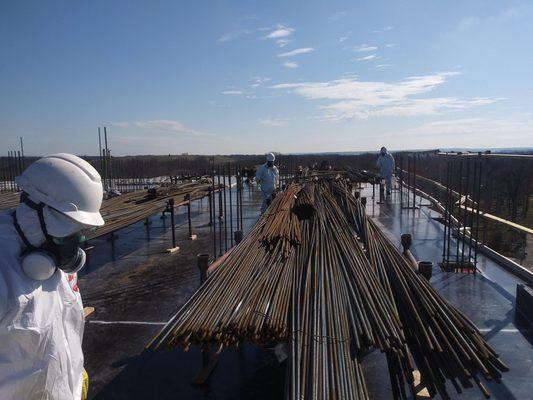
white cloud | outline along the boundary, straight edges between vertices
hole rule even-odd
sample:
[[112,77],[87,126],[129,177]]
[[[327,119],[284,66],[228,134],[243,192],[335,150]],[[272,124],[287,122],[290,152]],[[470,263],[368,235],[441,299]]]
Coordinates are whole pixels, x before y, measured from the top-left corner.
[[380,65],[376,65],[376,68],[381,70],[386,69],[392,66],[389,64],[378,64]]
[[253,82],[249,85],[254,88],[255,88],[260,86],[269,81],[270,81],[270,78],[266,77],[255,77],[250,80]]
[[357,57],[357,61],[367,61],[372,60],[377,58],[376,54],[372,54],[370,55],[358,58]]
[[336,119],[357,118],[366,119],[372,117],[407,117],[421,115],[434,115],[445,110],[462,110],[474,107],[493,103],[498,100],[492,99],[484,99],[462,100],[457,98],[444,97],[440,98],[414,99],[406,99],[386,106],[374,107],[367,109],[362,108],[358,101],[343,101],[320,107],[320,109],[325,110],[327,114],[326,119]]
[[140,128],[146,130],[156,130],[170,132],[178,134],[190,134],[200,136],[211,136],[209,135],[192,129],[186,126],[180,122],[175,120],[147,120],[149,121],[144,121],[122,122],[114,123],[113,126],[120,128],[126,129],[131,128]]
[[112,124],[114,127],[121,128],[128,128],[132,126],[132,123],[130,122],[117,122]]
[[297,62],[292,61],[288,61],[283,64],[283,65],[288,68],[294,69],[299,67],[299,63]]
[[384,46],[387,48],[392,48],[397,46],[397,44],[393,43],[389,43]]
[[225,42],[234,40],[241,37],[252,33],[252,31],[245,29],[241,29],[243,30],[239,30],[226,33],[219,37],[218,41],[221,42]]
[[354,47],[354,51],[359,52],[367,52],[374,51],[378,50],[378,47],[376,46],[366,44],[362,44]]
[[347,12],[345,11],[338,11],[328,17],[328,20],[332,22],[337,21],[343,18],[347,15]]
[[244,93],[240,90],[224,90],[226,91],[222,91],[221,94],[226,95],[241,95]]
[[289,123],[287,118],[281,118],[277,117],[275,118],[270,118],[260,119],[259,121],[261,124],[279,127],[285,126]]
[[284,47],[291,42],[291,40],[283,39],[278,39],[276,42],[280,48]]
[[294,31],[294,29],[292,28],[281,25],[278,25],[276,29],[268,34],[268,35],[264,36],[263,39],[277,39],[287,37],[291,35]]
[[339,43],[342,43],[348,39],[348,36],[344,36],[339,38]]
[[291,51],[278,54],[278,57],[290,57],[303,54],[309,53],[314,51],[314,48],[299,48]]
[[530,20],[533,15],[533,6],[527,2],[523,2],[523,4],[501,10],[499,13],[483,17],[473,16],[464,17],[460,20],[453,33],[463,35],[468,34],[474,30],[478,33],[482,32],[483,29],[489,28],[491,31],[505,29],[504,25],[511,23],[516,23],[517,20]]
[[318,107],[324,113],[323,118],[331,120],[338,120],[356,118],[366,119],[371,117],[390,116],[407,116],[436,114],[448,110],[461,110],[493,103],[502,99],[488,98],[462,99],[454,97],[413,98],[413,96],[425,94],[443,85],[449,78],[459,74],[456,72],[444,72],[430,75],[409,77],[397,82],[358,81],[355,77],[323,82],[287,83],[272,86],[273,89],[285,89],[309,100],[317,100],[323,103]]
[[371,31],[374,33],[382,33],[390,31],[394,29],[394,26],[390,26],[390,25],[378,30]]
[[[533,121],[521,118],[515,118],[512,120],[492,118],[459,118],[461,119],[442,120],[426,123],[400,131],[402,135],[427,135],[434,136],[467,135],[478,136],[485,139],[487,136],[502,135],[506,137],[513,136],[513,137],[530,135],[533,130]],[[480,143],[480,147],[486,144]]]

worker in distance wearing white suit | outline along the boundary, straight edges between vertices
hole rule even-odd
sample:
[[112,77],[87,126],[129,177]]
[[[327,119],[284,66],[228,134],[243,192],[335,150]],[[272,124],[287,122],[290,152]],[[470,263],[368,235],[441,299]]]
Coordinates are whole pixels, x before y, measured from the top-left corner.
[[255,177],[256,180],[261,189],[262,195],[262,199],[261,214],[263,214],[269,206],[272,199],[272,196],[278,186],[279,176],[279,172],[277,168],[274,164],[275,156],[272,152],[266,155],[266,163],[260,166],[257,171]]
[[385,147],[382,147],[378,156],[376,165],[380,172],[380,175],[385,179],[386,183],[386,190],[388,195],[392,194],[391,193],[392,187],[392,178],[395,168],[395,163],[394,158],[391,153],[389,153]]
[[56,154],[39,159],[27,168],[16,180],[22,191],[20,204],[14,209],[0,213],[0,400],[34,400],[38,399],[79,400],[86,387],[86,374],[83,369],[82,341],[84,326],[83,306],[77,284],[77,273],[84,265],[86,259],[85,252],[79,247],[86,229],[102,226],[104,222],[99,211],[102,201],[103,190],[99,174],[90,164],[78,157],[68,154]]

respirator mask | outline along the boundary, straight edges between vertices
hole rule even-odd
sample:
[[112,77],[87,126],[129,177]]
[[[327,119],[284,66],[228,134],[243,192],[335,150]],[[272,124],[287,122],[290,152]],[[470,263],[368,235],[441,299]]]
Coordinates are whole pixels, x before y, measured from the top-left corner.
[[42,203],[36,204],[23,194],[21,199],[24,203],[37,212],[41,230],[45,237],[45,241],[41,246],[37,247],[31,244],[22,230],[17,220],[15,211],[12,216],[15,228],[17,232],[26,246],[20,255],[22,259],[21,263],[23,271],[29,278],[41,281],[49,279],[59,269],[66,273],[76,273],[84,266],[86,259],[86,253],[80,248],[80,244],[85,240],[85,231],[77,232],[69,236],[60,238],[53,237],[49,235],[45,223],[43,211],[45,204]]

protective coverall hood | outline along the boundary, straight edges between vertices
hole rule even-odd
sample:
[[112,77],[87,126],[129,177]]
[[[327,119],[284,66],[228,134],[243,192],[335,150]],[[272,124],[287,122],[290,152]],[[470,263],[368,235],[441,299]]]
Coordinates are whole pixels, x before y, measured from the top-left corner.
[[[51,236],[59,238],[66,237],[71,235],[88,227],[79,223],[47,206],[43,208],[44,218],[47,230]],[[16,209],[17,219],[26,236],[32,245],[38,247],[46,240],[40,226],[36,211],[24,203],[20,203]],[[30,200],[33,200],[30,195]]]
[[[86,260],[85,252],[80,247],[80,243],[84,226],[62,215],[42,204],[38,205],[23,193],[22,202],[12,214],[13,223],[17,232],[25,245],[21,255],[21,267],[29,278],[37,280],[49,279],[58,268],[68,273],[78,272],[84,265]],[[50,234],[49,224],[54,233],[62,236],[54,236]],[[44,210],[48,210],[48,223]]]

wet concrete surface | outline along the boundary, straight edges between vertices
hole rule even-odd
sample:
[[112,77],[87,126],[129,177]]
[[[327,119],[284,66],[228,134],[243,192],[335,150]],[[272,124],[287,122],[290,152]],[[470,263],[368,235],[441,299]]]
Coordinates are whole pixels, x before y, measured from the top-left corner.
[[[402,233],[411,233],[413,238],[412,252],[417,260],[434,262],[433,275],[430,281],[440,294],[456,306],[470,318],[509,367],[511,371],[504,373],[501,385],[490,381],[487,385],[493,399],[533,399],[533,327],[515,316],[516,285],[524,282],[482,254],[478,254],[478,274],[470,274],[442,272],[438,264],[442,259],[444,233],[442,224],[433,219],[441,215],[427,207],[428,202],[418,197],[416,202],[419,208],[415,210],[401,209],[399,202],[399,192],[395,191],[383,204],[379,205],[371,201],[371,190],[366,189],[363,195],[368,196],[367,213],[382,225],[400,249],[400,237]],[[391,391],[387,376],[386,362],[380,352],[374,352],[365,358],[363,364],[371,398],[379,399],[391,398]],[[465,389],[462,394],[457,394],[450,384],[449,393],[453,399],[484,399],[483,395],[477,388]]]
[[[151,217],[147,226],[143,221],[117,232],[117,240],[110,242],[106,236],[88,243],[95,248],[89,252],[88,262],[83,274],[80,274],[79,285],[85,306],[95,307],[95,312],[86,321],[83,346],[85,357],[85,365],[90,377],[90,398],[122,398],[127,390],[114,381],[116,376],[135,362],[147,343],[194,292],[200,284],[197,266],[197,254],[204,253],[213,254],[212,227],[208,226],[209,220],[209,204],[206,199],[192,203],[193,233],[199,235],[196,241],[188,240],[187,207],[176,209],[176,235],[179,251],[170,255],[164,251],[171,246],[170,215],[162,219],[160,213]],[[245,233],[255,223],[259,215],[260,193],[252,187],[243,193],[243,224]],[[142,396],[137,397],[137,388],[126,398],[147,398]],[[228,247],[230,247],[230,224],[228,220]],[[234,230],[236,230],[236,213],[234,212]],[[219,243],[219,231],[217,226],[217,246]],[[191,364],[187,355],[185,365]],[[149,383],[145,378],[138,383]],[[226,251],[223,243],[222,252]]]
[[[194,225],[200,239],[193,242],[187,241],[187,226],[182,226],[178,232],[179,252],[171,255],[160,253],[169,246],[170,235],[157,215],[152,218],[151,239],[148,243],[145,225],[134,226],[115,243],[115,261],[111,261],[110,243],[105,242],[97,245],[90,261],[92,270],[79,281],[85,304],[96,307],[96,313],[87,321],[84,342],[87,369],[91,378],[90,397],[100,399],[283,399],[285,364],[277,362],[271,349],[250,345],[224,351],[207,384],[199,387],[191,384],[201,364],[201,354],[195,347],[189,351],[153,352],[143,351],[145,345],[198,287],[199,277],[196,265],[196,254],[204,252],[212,253],[211,230],[207,227],[208,211],[204,209],[195,216]],[[398,245],[401,233],[411,233],[413,237],[413,253],[418,260],[432,261],[434,265],[431,282],[438,291],[471,318],[511,369],[503,378],[502,384],[488,383],[494,399],[533,399],[533,340],[531,327],[515,319],[514,310],[516,284],[522,281],[482,255],[478,257],[480,273],[474,275],[441,272],[437,264],[441,260],[443,228],[434,218],[439,215],[424,205],[416,210],[401,210],[397,191],[380,206],[371,200],[371,189],[367,188],[363,194],[368,196],[367,212],[386,229],[389,235]],[[378,350],[365,355],[363,366],[371,399],[392,399],[385,358]],[[257,218],[260,201],[258,192],[252,190],[245,198],[245,226],[251,226]],[[466,389],[458,396],[451,386],[448,392],[456,399],[483,399],[478,388]]]

